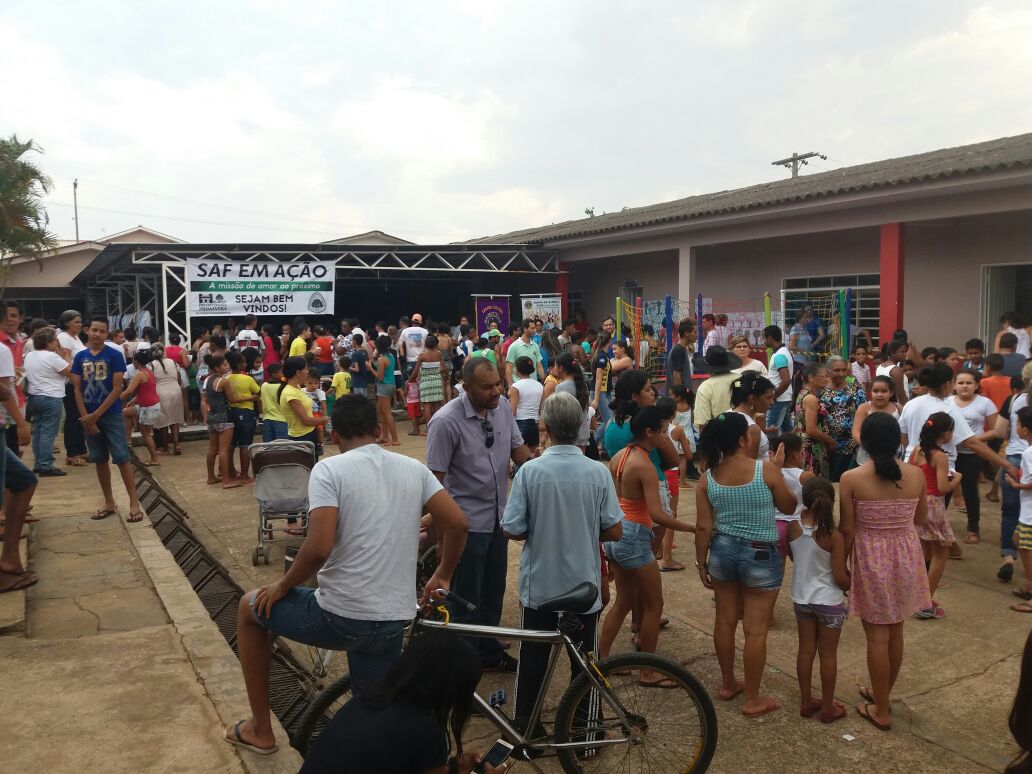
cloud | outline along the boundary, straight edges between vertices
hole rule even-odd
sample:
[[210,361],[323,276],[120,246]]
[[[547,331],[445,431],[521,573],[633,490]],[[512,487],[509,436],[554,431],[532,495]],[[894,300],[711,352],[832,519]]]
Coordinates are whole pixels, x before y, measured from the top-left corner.
[[[69,204],[68,180],[78,176],[83,206],[164,215],[157,217],[82,210],[84,233],[112,232],[141,222],[183,238],[199,241],[322,240],[377,228],[417,241],[437,242],[498,233],[581,216],[586,205],[607,211],[775,179],[784,173],[769,163],[794,151],[821,150],[831,159],[806,168],[813,171],[1028,131],[1032,124],[1032,104],[1017,98],[1032,80],[1032,11],[1018,0],[981,5],[872,3],[738,2],[656,0],[649,4],[566,2],[343,3],[326,0],[234,0],[221,4],[183,2],[172,16],[154,6],[99,0],[88,8],[13,0],[0,13],[0,72],[31,74],[6,79],[0,124],[45,147],[44,166],[59,180],[52,201]],[[72,231],[67,208],[54,206],[54,225],[65,237]]]

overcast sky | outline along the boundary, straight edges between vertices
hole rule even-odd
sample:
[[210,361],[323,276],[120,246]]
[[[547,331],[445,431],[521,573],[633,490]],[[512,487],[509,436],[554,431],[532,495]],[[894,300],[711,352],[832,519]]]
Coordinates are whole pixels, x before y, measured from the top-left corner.
[[5,0],[0,7],[0,130],[38,141],[55,184],[49,203],[53,229],[63,238],[73,237],[71,178],[79,177],[80,234],[89,239],[142,224],[189,241],[321,241],[375,229],[420,242],[448,242],[581,217],[586,206],[602,212],[777,179],[788,173],[769,164],[795,151],[821,150],[830,159],[805,168],[811,172],[1032,131],[1032,7],[1026,2],[873,1],[661,2],[346,2],[334,0],[137,0]]

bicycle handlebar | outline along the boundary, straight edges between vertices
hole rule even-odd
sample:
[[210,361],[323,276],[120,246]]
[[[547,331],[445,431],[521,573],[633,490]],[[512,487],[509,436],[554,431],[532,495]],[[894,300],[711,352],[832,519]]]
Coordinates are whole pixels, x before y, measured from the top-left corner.
[[449,602],[467,612],[471,613],[477,611],[477,606],[461,597],[452,591],[442,589],[438,589],[434,592],[443,602]]

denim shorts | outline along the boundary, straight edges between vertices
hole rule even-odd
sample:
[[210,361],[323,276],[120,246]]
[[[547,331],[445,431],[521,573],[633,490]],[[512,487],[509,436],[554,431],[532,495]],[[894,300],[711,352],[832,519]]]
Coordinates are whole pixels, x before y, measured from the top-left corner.
[[621,569],[628,570],[636,569],[647,565],[655,560],[655,555],[652,548],[653,536],[652,529],[636,522],[625,519],[622,522],[622,536],[620,542],[604,542],[604,549],[608,558],[617,564]]
[[137,415],[138,421],[141,426],[153,426],[160,416],[162,406],[158,403],[148,407],[137,406]]
[[349,666],[354,681],[368,685],[383,679],[401,653],[405,630],[409,622],[404,620],[394,621],[369,621],[346,618],[325,610],[317,602],[315,589],[307,587],[295,587],[271,607],[271,615],[260,615],[254,609],[254,593],[249,595],[248,602],[257,623],[270,632],[296,642],[323,649],[347,651],[349,655]]
[[110,461],[117,465],[126,464],[129,460],[129,452],[123,418],[121,412],[110,410],[98,419],[97,426],[100,432],[96,434],[86,433],[86,444],[91,461],[95,463],[106,463]]
[[392,398],[395,392],[395,388],[394,384],[388,384],[378,383],[376,386],[376,393],[377,397],[381,397]]
[[232,442],[232,447],[248,447],[253,443],[258,421],[256,412],[251,409],[245,409],[229,407],[229,416],[233,424],[234,430]]
[[711,577],[718,582],[739,584],[746,588],[763,590],[776,589],[782,585],[784,566],[776,542],[754,541],[717,532],[713,536],[710,547],[708,570]]
[[35,485],[38,481],[37,477],[8,446],[5,451],[4,462],[4,477],[0,482],[0,486],[14,493],[23,491]]
[[804,622],[815,621],[821,626],[832,629],[842,629],[848,613],[845,604],[831,605],[805,604],[793,603],[795,615],[798,621]]

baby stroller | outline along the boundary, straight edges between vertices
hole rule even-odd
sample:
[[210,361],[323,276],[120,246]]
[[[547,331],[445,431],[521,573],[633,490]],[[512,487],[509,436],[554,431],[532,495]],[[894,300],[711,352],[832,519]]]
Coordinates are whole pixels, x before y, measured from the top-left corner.
[[[256,566],[260,560],[265,564],[270,563],[266,543],[296,541],[299,536],[285,534],[288,528],[299,529],[307,535],[308,517],[308,489],[309,475],[317,460],[315,445],[308,441],[278,440],[273,442],[252,444],[249,448],[255,478],[254,493],[259,505],[258,542],[252,551],[252,564]],[[298,523],[288,526],[286,519],[296,518]]]

